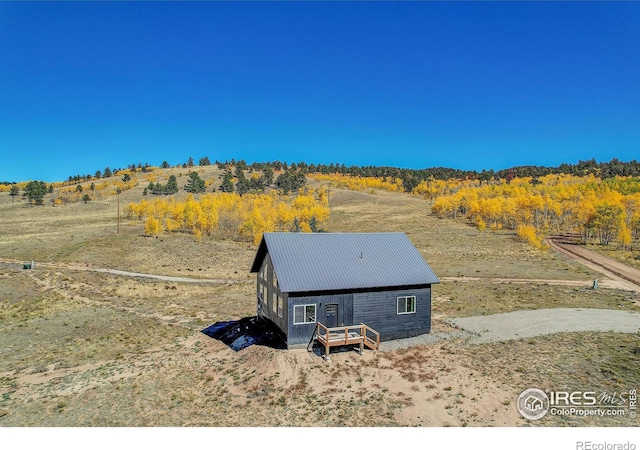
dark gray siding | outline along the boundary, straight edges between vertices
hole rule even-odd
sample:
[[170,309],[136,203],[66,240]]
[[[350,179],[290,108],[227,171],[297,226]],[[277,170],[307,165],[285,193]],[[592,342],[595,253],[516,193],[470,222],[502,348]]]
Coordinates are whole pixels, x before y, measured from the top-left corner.
[[[288,295],[281,292],[277,285],[277,281],[269,255],[267,254],[257,275],[257,287],[258,315],[267,318],[273,322],[283,333],[287,333],[287,307]],[[278,311],[278,300],[282,310]]]
[[[354,290],[345,292],[335,291],[322,295],[317,292],[295,293],[282,292],[272,262],[271,256],[268,251],[262,259],[257,275],[256,293],[258,306],[258,315],[271,321],[286,335],[288,348],[305,347],[311,339],[317,323],[294,324],[294,306],[299,305],[316,305],[316,321],[327,325],[326,304],[337,304],[337,317],[336,326],[348,326],[363,323],[380,332],[382,341],[418,335],[430,332],[431,318],[431,284],[394,289],[374,288],[370,291]],[[416,296],[415,314],[397,314],[397,298],[405,296]],[[277,308],[280,303],[281,309]]]
[[[424,288],[359,293],[353,294],[353,320],[354,324],[364,323],[379,332],[382,340],[387,340],[413,336],[430,332],[431,316],[431,291],[430,286]],[[416,296],[416,312],[411,314],[397,314],[397,300],[398,296]]]
[[289,325],[287,334],[288,338],[288,348],[303,347],[309,343],[316,325],[315,323],[305,324],[294,324],[294,305],[316,305],[316,320],[324,324],[325,318],[325,308],[327,304],[338,304],[338,326],[345,326],[353,324],[353,294],[316,295],[295,297],[290,293],[288,305],[288,312],[287,316]]

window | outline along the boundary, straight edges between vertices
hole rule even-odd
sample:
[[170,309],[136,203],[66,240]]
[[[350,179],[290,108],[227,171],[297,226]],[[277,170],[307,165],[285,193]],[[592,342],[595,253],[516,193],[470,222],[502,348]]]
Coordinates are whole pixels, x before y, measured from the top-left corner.
[[282,305],[283,301],[280,290],[279,289],[279,285],[280,284],[276,283],[275,292],[275,301],[273,305],[273,309],[274,313],[277,313],[279,317],[282,317]]
[[294,324],[316,323],[316,304],[310,305],[294,305]]
[[278,312],[277,311],[277,306],[279,302],[279,294],[277,277],[275,271],[273,271],[272,279],[273,283],[273,290],[274,300],[272,303],[272,308],[274,313]]
[[267,272],[268,264],[265,259],[265,261],[261,268],[259,275],[259,282],[258,280],[259,288],[259,297],[262,302],[266,304],[267,300],[265,294],[267,279]]
[[279,317],[283,317],[283,299],[281,295],[280,296],[281,293],[279,289],[279,285],[278,284],[277,291],[277,313]]
[[397,314],[410,314],[416,312],[416,296],[404,296],[402,297],[397,297]]

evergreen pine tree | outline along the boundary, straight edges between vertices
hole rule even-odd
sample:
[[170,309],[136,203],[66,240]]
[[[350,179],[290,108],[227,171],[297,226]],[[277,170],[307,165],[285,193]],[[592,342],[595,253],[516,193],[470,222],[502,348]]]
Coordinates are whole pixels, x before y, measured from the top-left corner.
[[187,192],[196,193],[201,193],[205,191],[206,185],[204,181],[199,176],[197,172],[190,172],[189,175],[189,179],[187,183],[184,188]]
[[166,185],[164,189],[164,193],[169,195],[177,193],[179,189],[177,181],[175,175],[170,175],[170,176]]
[[296,192],[306,184],[306,178],[304,174],[298,171],[293,171],[285,170],[285,172],[279,175],[276,180],[275,185],[286,195],[290,192]]
[[243,195],[249,191],[250,185],[249,181],[243,176],[242,178],[239,178],[236,184],[236,191],[239,195]]
[[31,181],[24,187],[24,196],[28,198],[29,201],[37,205],[42,205],[44,196],[47,192],[47,188],[45,183],[41,181]]
[[232,180],[233,177],[230,171],[227,171],[221,184],[220,189],[223,192],[234,192],[234,186]]
[[274,172],[272,168],[267,166],[264,170],[263,172],[264,182],[267,187],[273,183]]
[[9,194],[12,198],[12,202],[14,202],[17,195],[19,195],[20,191],[19,187],[15,184],[13,184],[10,189],[9,192]]

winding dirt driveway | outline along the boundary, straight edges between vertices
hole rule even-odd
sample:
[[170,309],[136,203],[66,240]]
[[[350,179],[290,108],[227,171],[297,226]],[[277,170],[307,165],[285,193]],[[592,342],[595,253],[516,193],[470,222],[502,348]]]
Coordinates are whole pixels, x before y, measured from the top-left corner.
[[608,257],[602,255],[588,249],[582,245],[577,244],[575,236],[556,236],[550,237],[547,241],[551,248],[564,255],[569,257],[594,270],[599,272],[616,281],[624,288],[640,293],[640,270]]

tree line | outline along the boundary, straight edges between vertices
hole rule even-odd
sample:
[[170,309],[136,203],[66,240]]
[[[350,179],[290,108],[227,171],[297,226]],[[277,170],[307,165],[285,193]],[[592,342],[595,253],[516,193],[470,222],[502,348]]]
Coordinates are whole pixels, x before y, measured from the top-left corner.
[[174,198],[157,198],[152,201],[143,200],[138,203],[130,203],[126,209],[126,217],[143,223],[145,234],[151,236],[166,232],[183,232],[192,234],[199,238],[206,235],[258,243],[264,231],[305,231],[309,232],[322,231],[322,226],[329,216],[328,197],[326,190],[301,189],[295,196],[283,195],[274,190],[267,194],[248,194],[241,196],[236,193],[207,193],[197,198],[190,192],[184,201],[178,201]]
[[[533,178],[563,174],[580,176],[591,175],[604,179],[620,176],[640,176],[640,162],[633,160],[625,162],[615,158],[607,162],[598,162],[594,159],[580,161],[575,164],[565,163],[555,166],[522,165],[500,170],[487,169],[479,170],[465,170],[443,167],[416,169],[369,165],[361,166],[336,163],[320,164],[301,162],[286,163],[282,161],[258,162],[248,163],[244,160],[211,161],[207,155],[198,159],[198,166],[208,166],[214,164],[226,172],[232,168],[249,173],[271,170],[276,172],[289,171],[303,175],[312,174],[338,174],[359,177],[369,177],[395,180],[401,178],[405,192],[411,192],[420,182],[428,180],[473,180],[488,181],[494,179],[504,179],[508,181],[515,178],[531,177]],[[107,166],[103,171],[97,170],[94,175],[79,175],[69,176],[68,183],[77,183],[102,178],[106,178],[125,170],[135,173],[137,171],[148,172],[157,168],[147,164],[138,163],[129,165],[124,169],[111,169]],[[158,166],[164,168],[177,167],[190,168],[195,166],[195,160],[190,156],[186,162],[172,166],[165,160]]]
[[[249,164],[244,160],[231,159],[223,162],[216,160],[213,164],[207,155],[198,160],[199,167],[215,164],[223,170],[230,170],[231,167],[251,173],[255,171],[264,172],[267,168],[278,172],[290,169],[301,174],[337,174],[362,177],[370,177],[386,179],[402,179],[405,192],[410,192],[422,181],[459,179],[487,181],[494,179],[504,179],[508,181],[514,178],[531,177],[535,178],[553,174],[563,174],[580,176],[591,175],[604,179],[620,176],[640,176],[640,162],[633,160],[625,162],[615,158],[608,162],[598,162],[594,159],[580,161],[576,164],[564,163],[557,166],[544,166],[526,165],[497,170],[465,170],[443,167],[436,167],[421,169],[414,169],[385,166],[355,165],[348,166],[339,163],[319,164],[301,162],[289,164],[279,160],[268,162],[254,162]],[[70,175],[65,183],[74,184],[102,178],[108,178],[124,171],[132,173],[153,171],[159,167],[165,169],[173,167],[191,168],[196,165],[192,156],[186,162],[172,166],[165,159],[157,168],[147,163],[134,163],[123,168],[112,169],[107,166],[102,170],[97,170],[94,174]],[[8,186],[16,182],[0,182],[0,186]]]
[[592,175],[604,179],[620,176],[640,176],[640,162],[635,160],[624,162],[615,158],[608,162],[598,162],[594,159],[579,162],[575,164],[563,163],[558,166],[516,166],[508,169],[471,171],[442,167],[436,167],[421,169],[413,169],[384,166],[348,166],[336,163],[326,164],[309,164],[302,162],[289,164],[280,161],[247,163],[243,160],[238,161],[234,160],[222,162],[216,161],[217,165],[222,168],[232,166],[241,167],[245,170],[254,171],[261,171],[268,167],[276,171],[285,171],[289,169],[305,174],[337,174],[355,177],[368,177],[389,180],[401,179],[405,192],[411,192],[420,182],[428,180],[470,180],[489,181],[495,179],[504,179],[508,181],[514,178],[530,177],[535,178],[553,174],[557,175],[562,174],[579,176]]
[[488,227],[495,230],[504,228],[514,230],[521,238],[538,247],[542,246],[543,236],[552,233],[579,233],[584,243],[595,242],[605,245],[615,242],[622,248],[628,248],[640,238],[640,177],[622,176],[603,179],[590,174],[583,176],[549,174],[538,178],[525,177],[489,182],[460,181],[457,188],[436,197],[433,201],[431,211],[438,216],[466,220],[482,230]]
[[[508,179],[492,179],[488,181],[474,179],[422,180],[410,193],[424,198],[431,206],[431,212],[440,217],[467,221],[481,230],[488,228],[494,230],[507,229],[514,230],[519,238],[539,248],[544,247],[544,236],[551,233],[579,233],[584,243],[595,242],[605,245],[615,242],[622,248],[629,248],[640,239],[640,177],[618,176],[603,179],[592,174],[582,176],[559,174],[551,174],[539,177],[519,177]],[[309,175],[317,180],[329,182],[331,186],[360,191],[386,190],[392,192],[403,192],[404,188],[402,178],[388,179],[337,174],[323,175]]]

